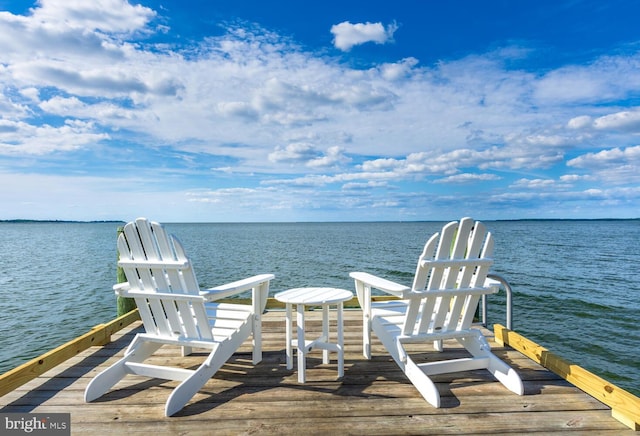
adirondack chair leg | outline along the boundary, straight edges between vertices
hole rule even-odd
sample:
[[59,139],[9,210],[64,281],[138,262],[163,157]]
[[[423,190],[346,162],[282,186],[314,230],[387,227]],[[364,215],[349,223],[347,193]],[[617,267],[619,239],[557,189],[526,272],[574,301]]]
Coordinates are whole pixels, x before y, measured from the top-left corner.
[[404,372],[405,374],[427,402],[438,409],[441,403],[440,400],[440,395],[434,383],[412,359],[408,355],[404,368]]
[[201,388],[227,361],[235,352],[240,345],[244,342],[243,338],[247,336],[245,333],[239,332],[229,339],[219,344],[212,350],[207,358],[197,370],[173,390],[169,397],[165,406],[165,416],[172,416],[183,408],[186,404]]
[[363,356],[370,361],[371,357],[371,287],[359,280],[355,280],[356,295],[361,306],[363,314]]
[[425,373],[410,357],[400,342],[394,339],[385,331],[384,327],[378,324],[374,318],[373,328],[380,340],[403,372],[420,393],[424,399],[436,408],[440,408],[440,395],[435,385],[429,377]]
[[111,366],[100,373],[91,380],[85,391],[85,402],[90,402],[98,398],[104,394],[120,380],[130,373],[126,366],[130,362],[140,363],[145,360],[158,349],[162,346],[161,344],[151,343],[145,341],[136,336],[126,351],[124,357]]
[[[181,410],[186,404],[218,370],[234,352],[235,348],[229,351],[229,347],[217,347],[212,350],[207,359],[190,377],[182,382],[173,390],[168,399],[165,406],[165,416],[169,417]],[[222,356],[222,351],[226,351],[229,356]],[[222,348],[227,348],[226,350],[222,350]]]
[[90,402],[100,397],[104,394],[114,385],[128,374],[125,367],[126,357],[102,372],[92,379],[85,390],[84,397],[85,402]]
[[261,318],[261,314],[256,314],[253,318],[251,322],[253,326],[252,331],[252,340],[253,344],[252,357],[252,361],[253,365],[256,365],[262,361],[262,333]]
[[519,374],[506,363],[493,354],[490,350],[490,346],[480,332],[474,336],[459,338],[458,341],[475,357],[488,357],[489,359],[486,369],[509,390],[519,395],[524,395],[524,390],[523,384]]
[[378,318],[374,318],[371,323],[372,329],[376,334],[379,339],[398,365],[404,372],[404,365],[406,361],[406,354],[401,344],[387,332],[384,326],[380,322]]
[[491,353],[490,358],[490,363],[488,369],[492,374],[497,379],[509,390],[519,395],[524,395],[524,387],[521,379],[517,372]]
[[441,340],[437,340],[433,342],[433,346],[436,351],[441,352],[443,351],[443,341]]
[[364,315],[363,326],[364,333],[363,334],[363,355],[366,359],[371,360],[371,324],[370,315]]
[[269,289],[269,282],[267,282],[253,288],[252,289],[252,294],[253,316],[251,321],[252,325],[252,341],[253,345],[252,360],[254,365],[258,364],[262,359],[262,314],[265,310]]

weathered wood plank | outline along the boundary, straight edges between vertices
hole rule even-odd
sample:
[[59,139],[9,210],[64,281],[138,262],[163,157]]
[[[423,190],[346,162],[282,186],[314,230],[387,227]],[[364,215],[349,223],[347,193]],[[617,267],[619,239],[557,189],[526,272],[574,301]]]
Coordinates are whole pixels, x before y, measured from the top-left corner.
[[[179,416],[168,420],[156,412],[158,408],[141,405],[135,408],[127,407],[112,407],[104,408],[98,405],[91,408],[82,406],[73,412],[71,426],[73,434],[109,434],[133,431],[142,433],[149,432],[156,434],[245,434],[249,433],[268,434],[358,434],[362,435],[441,434],[485,434],[508,433],[528,434],[537,433],[548,434],[566,431],[602,434],[606,431],[616,431],[620,434],[619,424],[612,420],[607,411],[548,412],[544,413],[533,412],[464,414],[427,414],[411,413],[392,415],[382,412],[373,401],[367,415],[354,416],[350,409],[343,407],[344,414],[322,415],[324,405],[308,404],[306,416],[297,415],[300,409],[288,409],[290,403],[276,403],[266,412],[245,403],[241,417],[234,414],[236,410],[220,405],[213,414],[197,413],[193,415]],[[52,413],[60,409],[44,407],[39,412]],[[270,412],[274,410],[280,411],[274,418]]]
[[[175,382],[128,376],[103,397],[89,404],[83,402],[84,389],[94,375],[117,360],[133,336],[138,322],[114,335],[112,342],[103,347],[93,347],[0,398],[0,412],[71,412],[72,434],[106,434],[130,432],[151,433],[155,435],[194,434],[399,434],[513,433],[524,434],[537,432],[549,434],[565,431],[596,434],[620,434],[629,429],[611,417],[610,408],[516,351],[491,342],[495,352],[506,359],[522,375],[527,395],[517,396],[507,390],[486,371],[471,371],[434,377],[442,398],[443,408],[436,409],[426,403],[376,339],[373,343],[373,359],[362,358],[361,311],[345,311],[345,377],[337,379],[337,363],[322,364],[321,351],[311,353],[308,363],[307,384],[298,384],[296,370],[286,370],[284,350],[284,312],[270,311],[263,316],[264,359],[260,364],[252,366],[249,341],[203,387],[176,417],[164,418],[164,405]],[[201,353],[183,358],[178,347],[165,347],[154,359],[177,362],[186,367],[198,365],[206,354]],[[458,347],[436,354],[429,344],[415,347],[419,358],[430,359],[465,353]],[[309,327],[322,316],[319,311],[308,315]]]

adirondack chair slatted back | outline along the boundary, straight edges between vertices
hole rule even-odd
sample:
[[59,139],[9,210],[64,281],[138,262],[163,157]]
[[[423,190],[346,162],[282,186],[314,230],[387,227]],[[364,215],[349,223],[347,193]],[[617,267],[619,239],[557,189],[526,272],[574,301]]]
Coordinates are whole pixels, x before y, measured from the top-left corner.
[[160,224],[142,219],[126,225],[118,238],[118,249],[120,258],[118,264],[123,269],[134,297],[147,333],[172,338],[179,337],[198,340],[208,340],[213,339],[208,320],[203,298],[199,296],[199,287],[193,270],[180,242],[173,236],[168,234]]
[[465,217],[459,222],[451,222],[443,228],[441,233],[434,234],[428,241],[419,259],[403,328],[403,335],[430,334],[464,330],[470,328],[481,295],[494,292],[491,288],[484,286],[485,280],[493,261],[491,257],[493,253],[493,237],[482,223]]
[[178,239],[168,233],[159,223],[139,219],[134,222],[128,223],[124,228],[118,239],[118,248],[120,259],[119,265],[123,268],[132,290],[185,293],[198,295],[200,288],[190,261]]

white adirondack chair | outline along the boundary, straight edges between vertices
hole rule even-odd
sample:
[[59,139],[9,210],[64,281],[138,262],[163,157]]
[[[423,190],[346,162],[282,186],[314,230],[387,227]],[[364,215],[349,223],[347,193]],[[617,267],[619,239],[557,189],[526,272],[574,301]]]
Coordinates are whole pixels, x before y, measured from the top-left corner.
[[[353,272],[349,275],[355,280],[356,293],[363,311],[363,353],[369,360],[371,356],[370,333],[372,329],[399,366],[425,399],[435,407],[440,407],[440,395],[430,376],[440,374],[479,369],[487,369],[510,390],[522,396],[524,390],[522,381],[516,372],[491,352],[489,345],[479,329],[471,326],[481,296],[497,292],[497,288],[484,283],[492,262],[493,238],[482,223],[464,217],[460,222],[453,221],[444,226],[441,233],[434,234],[427,242],[419,259],[412,288],[362,272]],[[433,341],[435,350],[442,351],[443,340],[455,339],[468,350],[472,357],[423,363],[416,363],[405,349],[405,344]],[[371,302],[371,292],[372,287],[402,298],[395,301]]]
[[[120,255],[118,265],[124,269],[128,282],[113,286],[119,296],[134,298],[144,325],[145,332],[137,334],[127,349],[123,358],[94,377],[85,390],[85,401],[89,402],[100,397],[127,374],[133,374],[182,382],[171,392],[165,407],[165,415],[170,416],[178,412],[233,354],[243,342],[252,336],[253,342],[253,364],[262,361],[261,342],[261,315],[265,308],[270,282],[275,276],[271,274],[259,275],[207,290],[201,291],[190,262],[180,242],[173,236],[168,234],[160,224],[140,218],[133,222],[128,223],[118,238],[117,244]],[[183,355],[190,354],[192,348],[206,349],[210,353],[196,370],[148,364],[143,362],[164,345],[177,345],[182,347]],[[242,304],[216,303],[212,301],[234,295],[252,289],[252,305]]]

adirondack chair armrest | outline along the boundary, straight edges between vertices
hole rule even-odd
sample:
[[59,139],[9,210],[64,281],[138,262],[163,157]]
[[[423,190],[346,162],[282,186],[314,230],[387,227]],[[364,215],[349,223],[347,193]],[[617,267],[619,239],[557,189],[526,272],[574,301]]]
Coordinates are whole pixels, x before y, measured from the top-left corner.
[[386,279],[381,278],[365,272],[351,272],[350,275],[353,279],[369,287],[374,288],[398,297],[404,298],[411,289],[408,287]]
[[276,277],[272,274],[262,274],[251,277],[201,291],[200,290],[200,295],[204,297],[207,301],[214,301],[222,298],[226,298],[252,289],[256,287],[267,284]]
[[119,283],[113,286],[113,289],[116,294],[117,295],[121,296],[127,291],[131,288],[128,282],[122,282],[124,283]]

